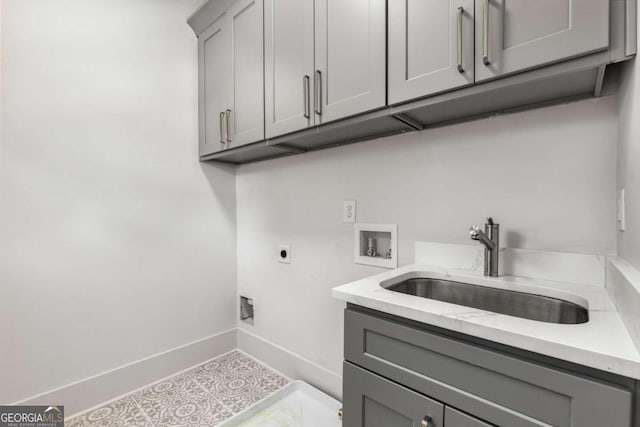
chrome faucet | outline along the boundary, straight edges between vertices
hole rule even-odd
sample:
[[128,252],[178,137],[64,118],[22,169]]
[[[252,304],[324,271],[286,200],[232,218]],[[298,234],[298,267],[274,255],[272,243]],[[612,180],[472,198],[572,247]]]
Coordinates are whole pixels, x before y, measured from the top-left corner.
[[484,233],[478,226],[472,226],[470,229],[470,235],[471,239],[481,242],[485,246],[484,255],[484,276],[498,277],[499,257],[499,224],[494,223],[493,219],[489,217],[485,225],[485,229]]

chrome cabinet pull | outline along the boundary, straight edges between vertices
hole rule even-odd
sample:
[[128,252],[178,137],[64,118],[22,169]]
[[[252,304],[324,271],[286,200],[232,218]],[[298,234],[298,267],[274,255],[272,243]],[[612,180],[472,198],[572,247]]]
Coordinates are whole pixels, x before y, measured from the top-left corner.
[[483,62],[486,67],[490,64],[489,57],[489,0],[484,0],[483,11]]
[[316,74],[314,82],[315,90],[315,113],[322,116],[322,75],[320,70],[316,70]]
[[432,421],[431,417],[427,416],[425,416],[421,422],[421,427],[432,427],[432,425],[431,421]]
[[310,92],[309,94],[310,88],[310,78],[307,74],[303,78],[303,97],[304,117],[308,119],[310,118],[310,111],[309,98]]
[[232,142],[231,133],[230,129],[231,129],[230,119],[231,115],[231,110],[227,109],[225,114],[226,118],[226,130],[225,132],[226,136],[226,140],[227,144]]
[[220,143],[224,145],[226,141],[226,136],[224,131],[225,125],[225,114],[224,112],[220,112],[219,116],[220,124],[219,122],[220,139]]
[[457,12],[457,68],[459,73],[464,73],[464,69],[462,63],[463,46],[462,45],[462,22],[464,10],[463,7],[458,7]]

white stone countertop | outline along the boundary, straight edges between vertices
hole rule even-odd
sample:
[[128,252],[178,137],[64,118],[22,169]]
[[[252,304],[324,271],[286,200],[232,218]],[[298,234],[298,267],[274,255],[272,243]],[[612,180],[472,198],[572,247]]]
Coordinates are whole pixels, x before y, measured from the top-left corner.
[[[533,352],[631,378],[640,379],[640,355],[619,313],[604,287],[509,276],[496,278],[478,277],[465,271],[433,266],[414,264],[339,286],[332,290],[332,297],[357,305],[442,328]],[[554,324],[520,318],[391,291],[380,286],[379,282],[413,272],[424,272],[424,276],[464,282],[478,285],[544,295],[563,299],[586,306],[589,312],[589,321],[582,324]]]

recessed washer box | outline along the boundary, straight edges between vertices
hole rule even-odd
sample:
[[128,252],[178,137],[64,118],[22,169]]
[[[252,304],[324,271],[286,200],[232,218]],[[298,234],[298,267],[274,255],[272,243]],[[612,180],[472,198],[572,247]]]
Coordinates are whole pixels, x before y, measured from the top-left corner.
[[397,268],[397,224],[367,224],[357,223],[354,228],[355,232],[355,263],[375,266],[387,268]]

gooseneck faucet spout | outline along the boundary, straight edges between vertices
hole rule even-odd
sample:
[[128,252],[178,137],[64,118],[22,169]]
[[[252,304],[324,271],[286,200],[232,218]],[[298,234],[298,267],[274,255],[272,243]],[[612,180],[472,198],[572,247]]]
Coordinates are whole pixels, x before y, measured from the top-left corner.
[[493,219],[489,217],[485,225],[485,229],[484,233],[478,226],[472,226],[470,229],[470,236],[472,240],[478,241],[484,245],[484,276],[498,277],[499,261],[499,224],[494,223]]

